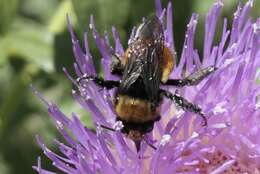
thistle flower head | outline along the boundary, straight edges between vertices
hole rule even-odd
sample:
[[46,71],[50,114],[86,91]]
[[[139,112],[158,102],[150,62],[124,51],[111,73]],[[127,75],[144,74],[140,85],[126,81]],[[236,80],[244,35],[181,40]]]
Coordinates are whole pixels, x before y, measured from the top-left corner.
[[[161,120],[155,124],[153,131],[145,136],[147,143],[142,142],[141,149],[137,154],[133,142],[120,133],[120,129],[125,125],[116,121],[112,103],[113,91],[101,90],[93,83],[82,84],[79,88],[80,93],[73,91],[72,93],[76,101],[91,114],[93,122],[97,125],[95,133],[85,126],[73,112],[70,118],[63,114],[55,104],[47,102],[43,97],[34,90],[48,108],[49,113],[57,128],[67,142],[54,141],[60,149],[62,155],[55,154],[45,146],[41,138],[37,137],[38,142],[47,157],[53,161],[53,165],[62,171],[69,174],[102,173],[166,173],[208,173],[212,174],[225,173],[260,173],[260,140],[258,136],[260,132],[260,97],[260,87],[256,83],[256,79],[260,77],[257,71],[260,65],[260,17],[255,22],[247,16],[254,2],[250,0],[243,6],[239,5],[234,15],[231,30],[227,26],[227,18],[223,22],[223,28],[221,40],[214,46],[213,42],[216,28],[223,4],[223,0],[217,0],[207,15],[205,22],[205,29],[203,55],[201,58],[194,44],[194,40],[198,18],[198,14],[193,14],[187,26],[184,44],[179,63],[174,69],[171,78],[180,78],[197,70],[214,64],[219,68],[214,74],[196,86],[178,89],[178,93],[201,106],[208,119],[208,127],[202,127],[200,118],[194,114],[180,110],[169,101],[165,100],[162,106]],[[118,79],[109,73],[109,65],[113,54],[123,55],[124,51],[118,34],[114,26],[112,29],[114,44],[110,44],[106,33],[103,38],[97,31],[92,16],[90,26],[96,44],[102,56],[101,62],[105,79]],[[92,56],[89,50],[86,32],[84,36],[84,48],[81,48],[79,42],[74,33],[70,23],[69,30],[71,34],[74,54],[76,59],[74,68],[79,78],[86,74],[96,75]],[[171,49],[172,54],[176,55],[174,45],[172,19],[172,6],[170,2],[165,10],[163,9],[160,0],[156,0],[156,14],[164,25],[165,45]],[[51,174],[52,172],[42,169],[40,159],[38,165],[33,168],[41,174]],[[113,128],[118,131],[106,131],[98,124]],[[131,43],[136,31],[134,27],[128,43]],[[149,143],[157,147],[156,151],[149,147]],[[66,74],[72,82],[76,83],[64,69]],[[177,89],[171,88],[172,92]]]

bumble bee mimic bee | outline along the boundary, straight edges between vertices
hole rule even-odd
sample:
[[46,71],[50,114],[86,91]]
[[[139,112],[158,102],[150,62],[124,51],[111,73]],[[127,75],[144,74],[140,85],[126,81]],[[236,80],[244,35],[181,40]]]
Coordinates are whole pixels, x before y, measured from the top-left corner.
[[[121,81],[106,80],[92,75],[84,76],[78,79],[79,86],[84,80],[92,80],[95,84],[108,90],[116,87],[114,107],[116,115],[116,120],[122,122],[124,126],[121,130],[126,136],[134,141],[137,151],[139,151],[141,142],[145,134],[152,131],[155,122],[160,120],[160,107],[164,97],[165,97],[171,100],[178,106],[185,110],[195,113],[202,117],[205,126],[207,124],[207,120],[201,108],[185,99],[181,96],[160,88],[161,85],[169,85],[179,87],[195,85],[217,69],[213,66],[211,66],[193,73],[184,79],[168,79],[175,65],[175,58],[170,49],[166,45],[164,39],[164,33],[162,24],[158,17],[153,16],[142,23],[138,28],[127,49],[122,57],[112,56],[111,73],[121,77]],[[107,129],[113,130],[111,127]],[[155,148],[152,144],[151,147]]]

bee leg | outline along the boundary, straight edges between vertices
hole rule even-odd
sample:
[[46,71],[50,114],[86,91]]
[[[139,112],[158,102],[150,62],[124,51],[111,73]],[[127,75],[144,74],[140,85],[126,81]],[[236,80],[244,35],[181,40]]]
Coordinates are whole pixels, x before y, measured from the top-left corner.
[[93,81],[97,86],[108,89],[108,90],[113,88],[115,87],[119,87],[120,82],[119,81],[107,80],[102,79],[104,78],[98,77],[97,77],[89,75],[90,76],[84,76],[80,78],[77,79],[77,83],[80,85],[82,85],[83,82]]
[[120,56],[114,55],[112,57],[112,61],[110,65],[110,70],[111,74],[116,75],[122,76],[123,74],[124,69],[124,65],[122,63],[120,58],[118,57]]
[[116,130],[107,126],[101,125],[100,126],[101,128],[111,131],[115,132]]
[[98,130],[98,127],[103,129],[107,129],[105,130],[116,132],[117,130],[111,127],[97,123],[94,123]]
[[172,94],[171,92],[164,90],[160,90],[160,94],[168,98],[174,102],[176,106],[180,107],[184,110],[186,110],[197,114],[201,116],[203,120],[203,124],[201,125],[206,126],[207,124],[207,120],[204,113],[203,113],[201,108],[198,106],[190,102],[184,98],[177,94]]
[[183,79],[170,79],[163,85],[169,85],[181,87],[186,86],[190,86],[199,84],[202,80],[212,73],[217,70],[217,68],[213,66],[209,66],[209,67],[199,70],[193,73],[187,77]]

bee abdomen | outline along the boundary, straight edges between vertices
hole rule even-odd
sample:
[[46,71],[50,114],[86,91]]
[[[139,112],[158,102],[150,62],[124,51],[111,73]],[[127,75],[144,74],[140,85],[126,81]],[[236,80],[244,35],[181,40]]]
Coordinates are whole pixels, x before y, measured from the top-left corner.
[[155,108],[152,105],[148,100],[138,99],[140,98],[135,98],[125,95],[119,95],[118,98],[118,100],[115,107],[116,112],[118,117],[122,120],[129,122],[143,123],[149,121],[153,121],[157,119],[159,111],[159,107]]

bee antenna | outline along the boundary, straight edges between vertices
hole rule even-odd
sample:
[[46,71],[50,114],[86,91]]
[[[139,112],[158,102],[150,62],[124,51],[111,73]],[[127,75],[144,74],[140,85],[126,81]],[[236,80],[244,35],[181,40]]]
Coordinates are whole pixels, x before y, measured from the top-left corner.
[[153,144],[149,142],[147,138],[145,136],[144,141],[145,141],[147,145],[149,145],[152,149],[157,150],[157,149]]
[[101,125],[100,126],[101,128],[111,131],[115,132],[116,130],[107,126]]
[[96,126],[107,130],[115,132],[116,130],[110,127],[97,123],[95,123]]

